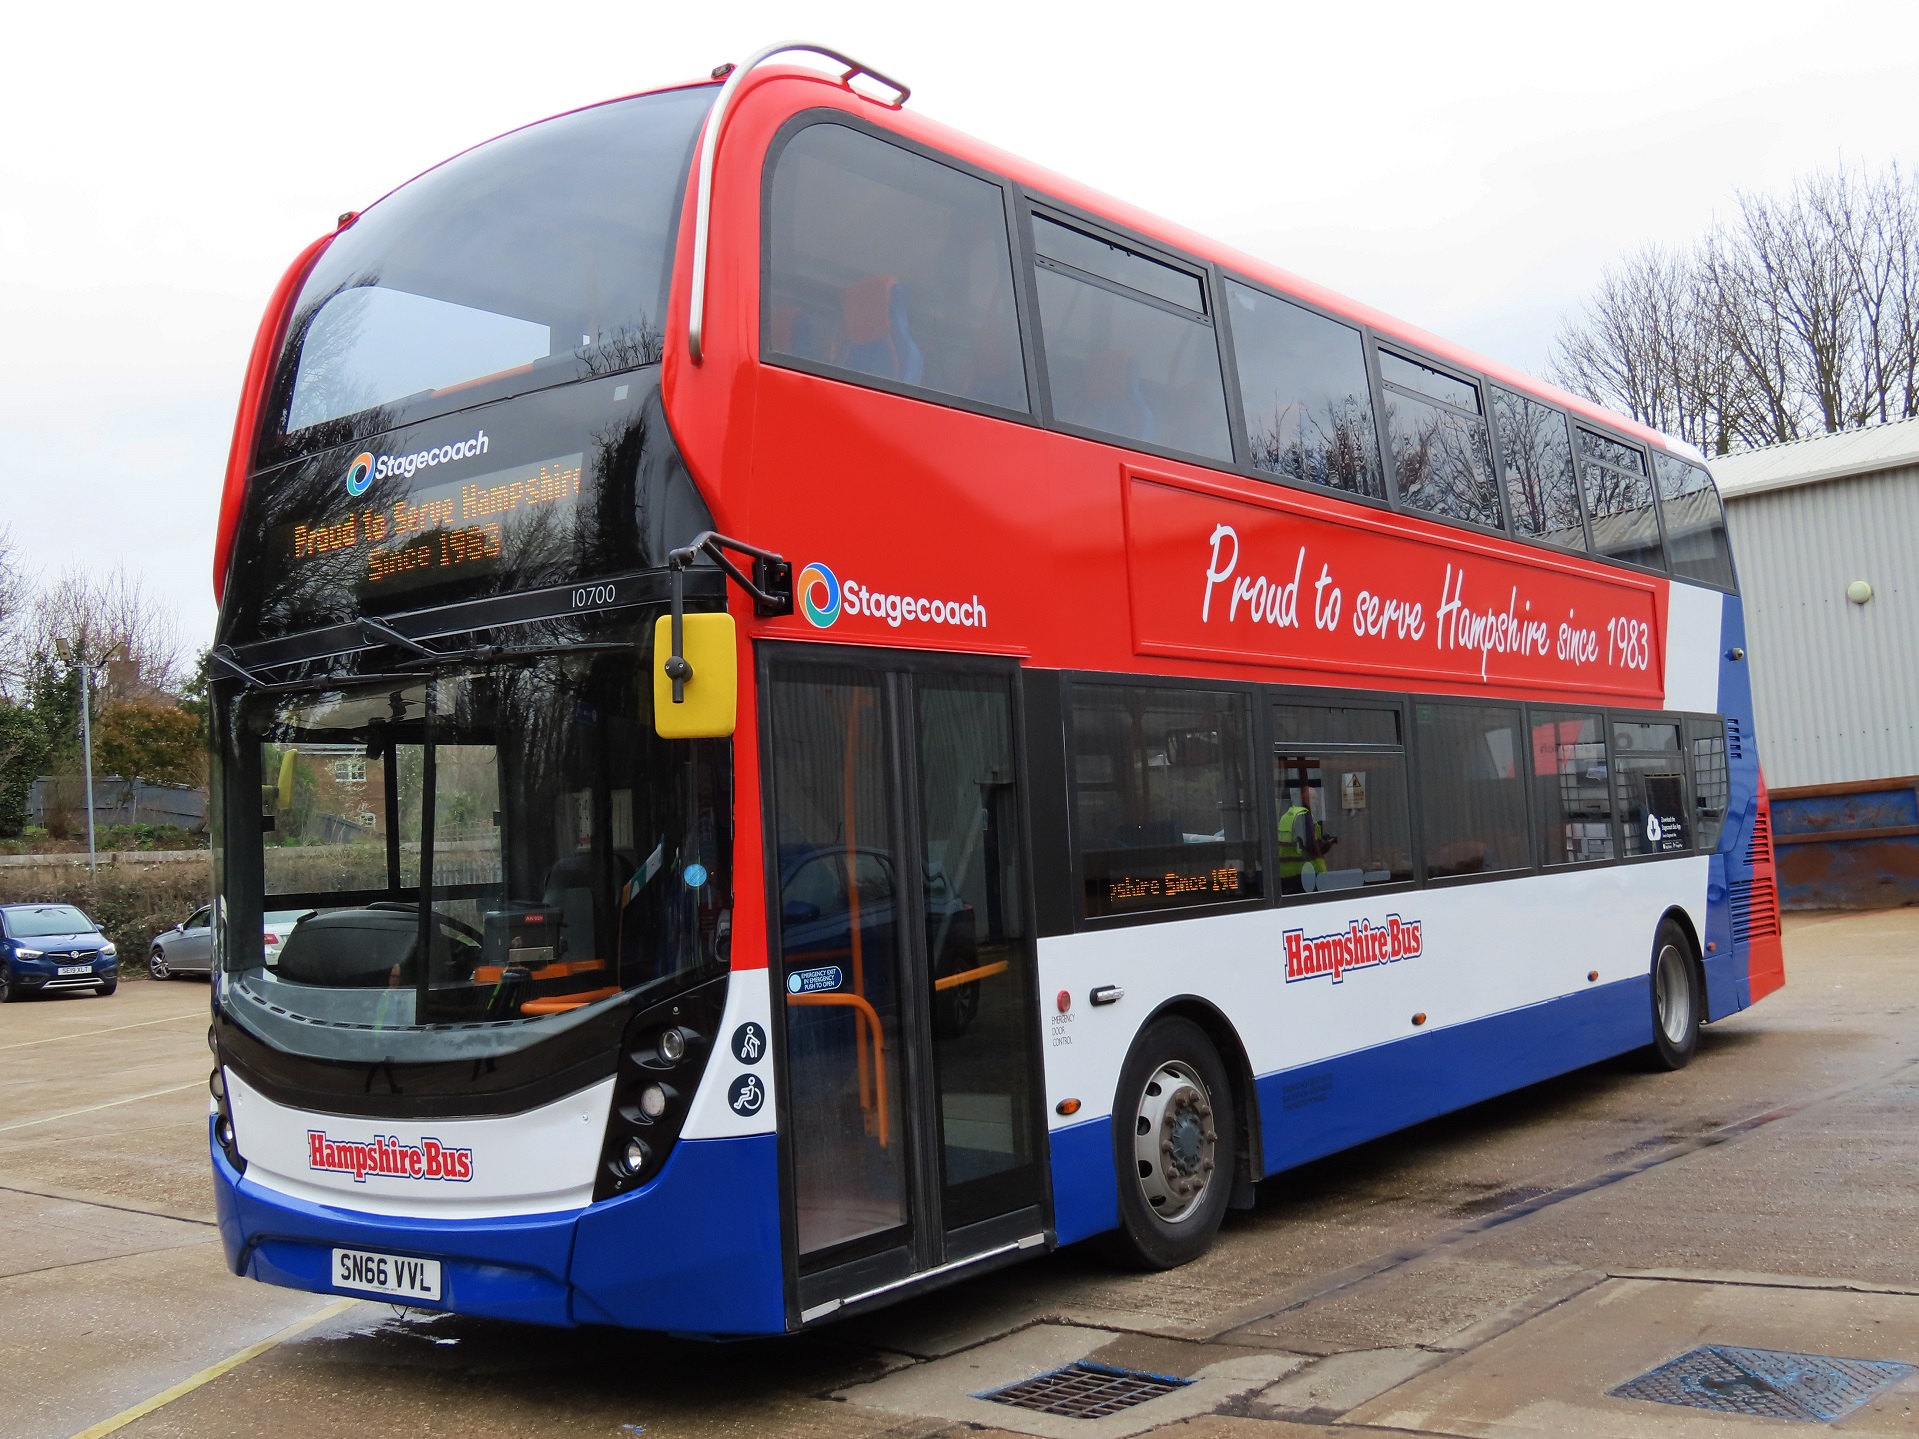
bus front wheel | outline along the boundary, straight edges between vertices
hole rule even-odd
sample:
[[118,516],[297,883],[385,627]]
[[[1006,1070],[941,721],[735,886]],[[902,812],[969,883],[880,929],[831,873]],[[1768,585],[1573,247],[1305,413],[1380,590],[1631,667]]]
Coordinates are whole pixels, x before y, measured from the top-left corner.
[[1696,1052],[1704,1006],[1704,989],[1691,941],[1676,920],[1663,920],[1655,937],[1651,979],[1651,995],[1653,1043],[1644,1054],[1650,1068],[1661,1071],[1674,1071],[1686,1067]]
[[1161,1271],[1184,1264],[1204,1253],[1217,1234],[1231,1195],[1236,1130],[1230,1086],[1222,1063],[1206,1032],[1189,1020],[1175,1016],[1155,1020],[1137,1038],[1122,1069],[1114,1107],[1114,1155],[1118,1184],[1119,1227],[1110,1244],[1116,1258],[1130,1267]]

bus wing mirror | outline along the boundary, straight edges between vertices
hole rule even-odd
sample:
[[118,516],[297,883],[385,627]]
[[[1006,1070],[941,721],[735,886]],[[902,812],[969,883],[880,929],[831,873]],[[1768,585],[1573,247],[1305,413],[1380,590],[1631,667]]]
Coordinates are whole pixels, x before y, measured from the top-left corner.
[[[655,727],[659,736],[668,739],[725,738],[734,734],[737,710],[737,655],[735,622],[730,612],[683,614],[680,653],[675,655],[671,615],[660,616],[655,625],[652,668]],[[677,677],[673,671],[675,659],[681,661]]]

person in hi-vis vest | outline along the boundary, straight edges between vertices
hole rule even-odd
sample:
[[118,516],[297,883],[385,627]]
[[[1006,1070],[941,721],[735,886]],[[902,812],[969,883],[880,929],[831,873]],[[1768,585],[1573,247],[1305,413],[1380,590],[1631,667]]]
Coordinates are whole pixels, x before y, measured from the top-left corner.
[[1283,788],[1282,795],[1291,801],[1282,812],[1278,826],[1279,873],[1282,893],[1302,893],[1309,887],[1303,876],[1309,870],[1316,876],[1327,872],[1324,857],[1339,840],[1327,834],[1323,823],[1315,819],[1311,800],[1320,787],[1297,779]]

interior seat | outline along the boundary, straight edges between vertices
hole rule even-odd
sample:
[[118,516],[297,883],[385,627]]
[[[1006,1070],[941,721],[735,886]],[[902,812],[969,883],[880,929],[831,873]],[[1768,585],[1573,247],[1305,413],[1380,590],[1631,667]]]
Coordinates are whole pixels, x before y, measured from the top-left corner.
[[857,372],[911,384],[922,383],[925,356],[911,334],[907,288],[892,276],[872,276],[847,287],[841,294],[841,326],[834,348],[834,363]]

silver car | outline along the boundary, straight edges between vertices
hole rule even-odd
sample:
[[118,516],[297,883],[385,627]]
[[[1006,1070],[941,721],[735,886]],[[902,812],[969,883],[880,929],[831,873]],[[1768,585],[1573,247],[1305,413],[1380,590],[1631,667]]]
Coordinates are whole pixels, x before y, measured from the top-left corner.
[[[213,965],[213,929],[210,905],[197,910],[184,921],[154,938],[149,951],[149,974],[153,979],[162,980],[184,975],[209,976]],[[295,925],[315,910],[268,911],[263,917],[263,939],[267,964],[273,964],[285,939]]]

